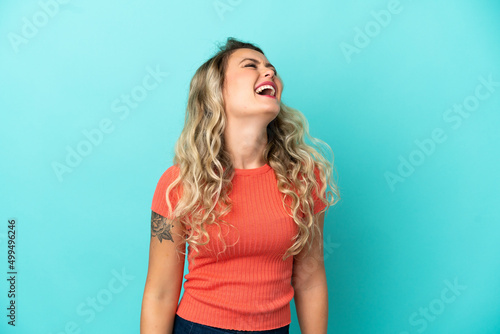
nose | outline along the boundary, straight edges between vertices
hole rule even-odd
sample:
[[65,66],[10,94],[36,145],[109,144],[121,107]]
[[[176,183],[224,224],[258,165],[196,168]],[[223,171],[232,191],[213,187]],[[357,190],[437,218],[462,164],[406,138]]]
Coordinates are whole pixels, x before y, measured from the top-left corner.
[[267,69],[265,72],[265,77],[268,78],[273,78],[274,76],[274,71],[271,69]]

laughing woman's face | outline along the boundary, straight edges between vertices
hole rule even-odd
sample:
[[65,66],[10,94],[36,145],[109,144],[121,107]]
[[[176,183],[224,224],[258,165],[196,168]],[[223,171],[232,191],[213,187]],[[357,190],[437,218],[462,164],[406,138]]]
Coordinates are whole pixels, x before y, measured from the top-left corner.
[[236,49],[229,58],[226,70],[223,91],[223,95],[225,106],[225,110],[228,117],[244,118],[255,117],[266,117],[270,123],[279,113],[281,97],[283,86],[279,78],[273,65],[269,64],[267,58],[260,52],[250,49]]

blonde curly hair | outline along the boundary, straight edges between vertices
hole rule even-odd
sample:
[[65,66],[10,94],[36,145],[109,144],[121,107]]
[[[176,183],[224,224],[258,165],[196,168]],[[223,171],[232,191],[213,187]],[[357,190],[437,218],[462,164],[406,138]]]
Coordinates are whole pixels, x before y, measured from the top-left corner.
[[[219,238],[226,246],[220,234],[220,223],[228,223],[221,218],[232,209],[232,204],[228,195],[232,189],[232,179],[234,175],[234,167],[229,153],[226,149],[223,136],[226,125],[226,117],[222,92],[228,59],[236,49],[249,48],[264,54],[260,48],[252,44],[243,42],[230,37],[225,44],[219,47],[219,51],[199,67],[191,80],[186,111],[184,127],[176,144],[173,162],[179,167],[179,175],[166,189],[166,201],[172,216],[169,223],[182,226],[182,238],[198,253],[198,246],[206,245],[211,240],[205,227],[211,224],[216,224],[219,231]],[[318,169],[322,186],[317,194],[327,206],[315,215],[317,216],[326,211],[340,199],[338,188],[332,180],[333,160],[333,151],[325,142],[310,136],[307,120],[303,114],[281,102],[279,115],[267,125],[268,144],[262,154],[263,158],[274,171],[279,191],[285,195],[291,197],[291,206],[287,211],[299,227],[298,234],[294,236],[295,243],[288,249],[282,259],[296,255],[307,245],[309,253],[316,233],[320,233],[318,224],[315,225],[313,192],[319,187],[313,170]],[[178,197],[177,206],[173,209],[169,194],[180,187],[182,195]],[[318,144],[323,144],[332,155],[332,163],[325,158],[323,148]],[[305,144],[304,137],[309,139],[313,145]],[[177,249],[177,253],[186,254],[181,250]],[[283,197],[283,206],[287,206]]]

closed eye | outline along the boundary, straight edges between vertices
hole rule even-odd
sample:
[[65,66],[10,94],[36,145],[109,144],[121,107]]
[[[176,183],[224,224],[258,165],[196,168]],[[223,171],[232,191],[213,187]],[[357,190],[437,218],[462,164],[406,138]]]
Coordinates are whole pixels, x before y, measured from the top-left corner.
[[[258,67],[254,64],[250,63],[246,65],[243,67],[248,67],[250,66],[256,68]],[[274,69],[273,69],[275,77],[277,75],[277,71]]]

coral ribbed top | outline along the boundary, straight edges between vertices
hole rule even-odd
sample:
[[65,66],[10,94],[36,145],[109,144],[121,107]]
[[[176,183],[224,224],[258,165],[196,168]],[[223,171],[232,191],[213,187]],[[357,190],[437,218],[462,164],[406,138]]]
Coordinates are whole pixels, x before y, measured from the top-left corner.
[[[267,164],[261,167],[252,169],[236,169],[232,182],[233,188],[229,196],[232,200],[233,206],[232,211],[222,218],[236,227],[238,231],[220,222],[222,235],[227,247],[223,253],[223,244],[217,237],[217,226],[213,224],[206,227],[211,239],[206,246],[198,246],[199,251],[193,264],[191,260],[194,254],[189,244],[188,249],[189,273],[185,275],[184,292],[176,312],[181,318],[201,324],[227,329],[252,331],[276,329],[291,323],[290,302],[294,295],[294,290],[291,284],[293,261],[293,257],[288,257],[284,262],[282,258],[288,248],[293,245],[292,237],[298,233],[298,227],[282,205],[282,195],[278,190],[276,177],[271,167]],[[165,195],[167,187],[179,174],[178,165],[173,165],[164,172],[156,186],[151,209],[162,216],[170,217]],[[315,203],[314,214],[325,208],[325,204],[313,193]],[[316,178],[321,187],[321,182],[316,168]],[[171,195],[173,209],[176,203]],[[292,201],[288,199],[289,206]]]

